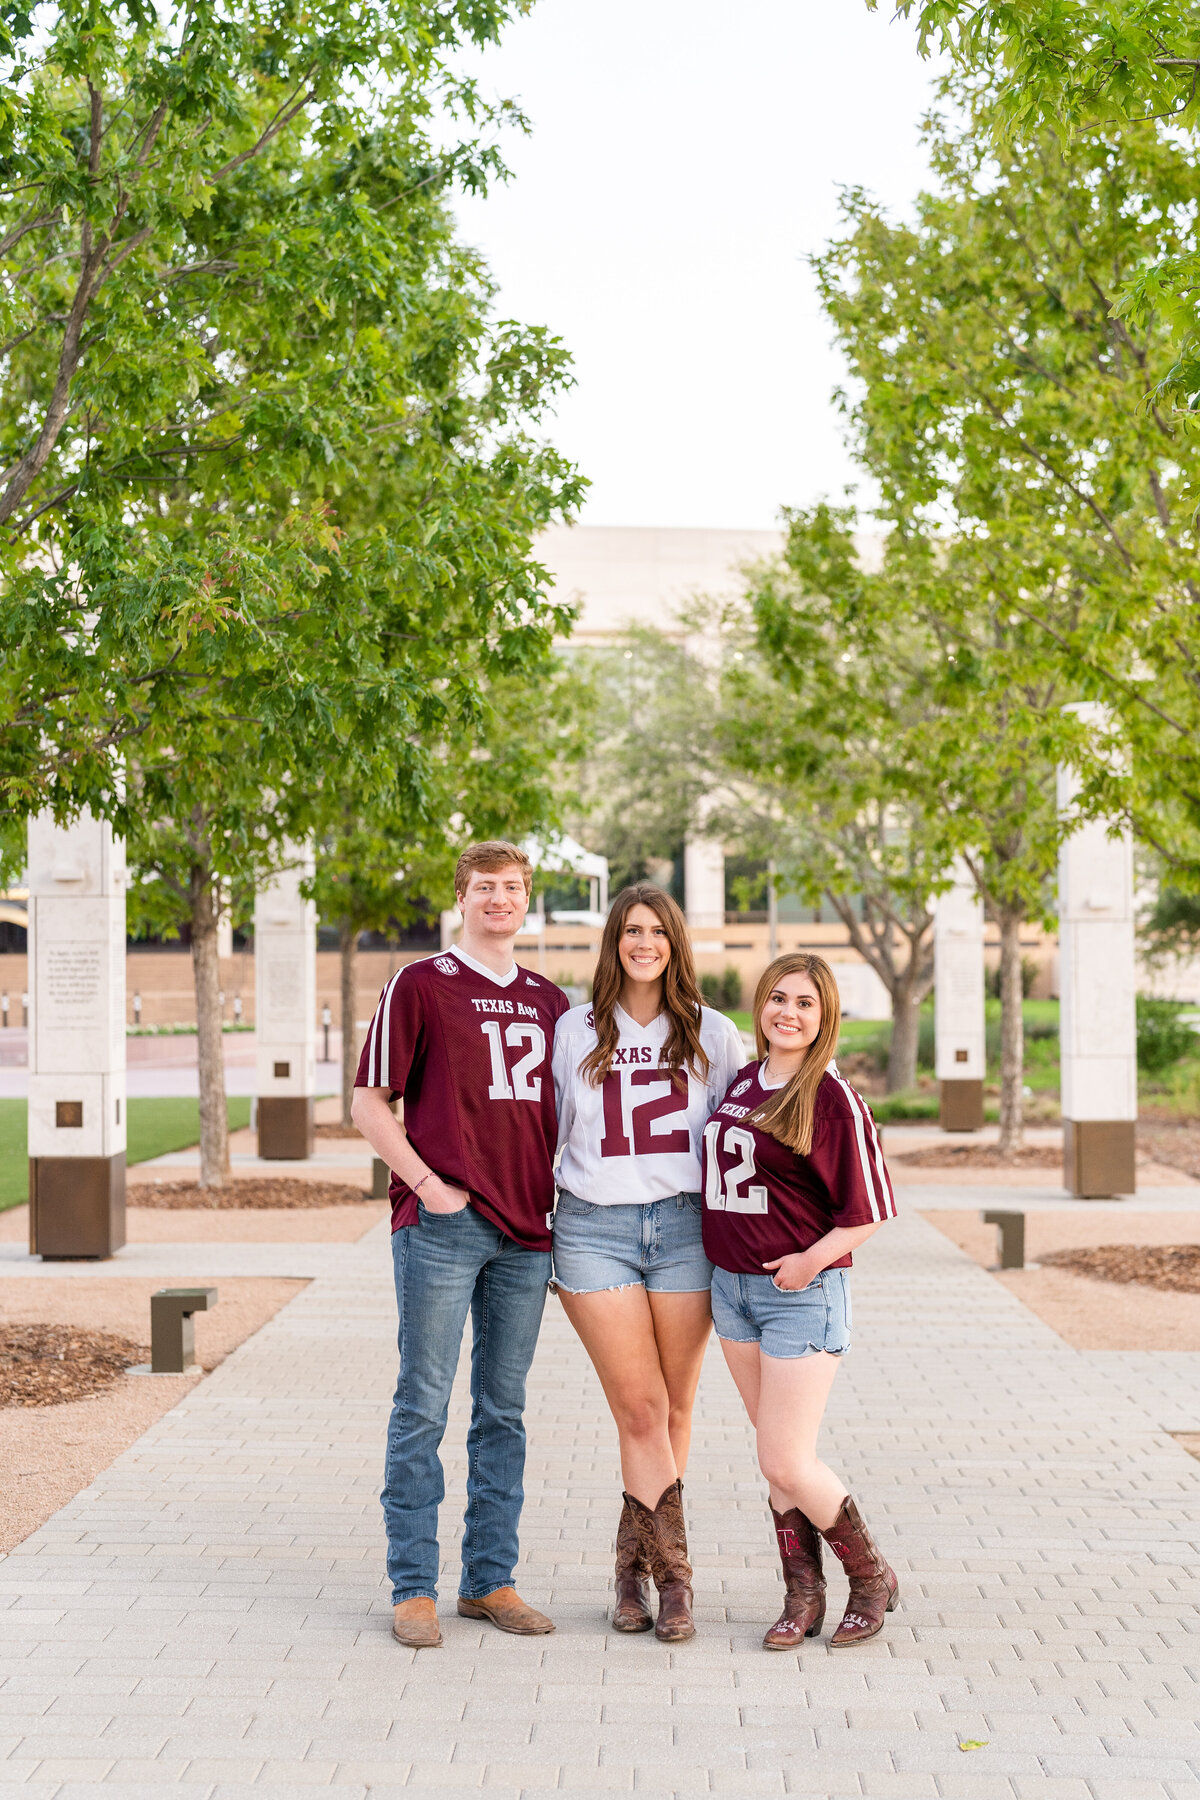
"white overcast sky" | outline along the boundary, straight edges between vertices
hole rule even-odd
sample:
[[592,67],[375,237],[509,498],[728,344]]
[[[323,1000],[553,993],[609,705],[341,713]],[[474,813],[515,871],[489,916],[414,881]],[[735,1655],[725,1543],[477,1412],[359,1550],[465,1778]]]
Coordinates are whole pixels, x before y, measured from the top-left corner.
[[856,0],[538,0],[531,13],[472,66],[489,94],[515,96],[533,122],[531,137],[510,133],[504,145],[515,178],[484,200],[463,199],[458,210],[464,235],[484,252],[500,284],[500,314],[552,327],[573,352],[578,385],[560,407],[551,435],[592,480],[585,523],[770,528],[780,507],[838,494],[852,475],[829,394],[842,375],[804,258],[836,231],[838,187],[861,184],[897,211],[905,211],[926,177],[918,123],[930,97],[931,67],[917,56],[912,28]]

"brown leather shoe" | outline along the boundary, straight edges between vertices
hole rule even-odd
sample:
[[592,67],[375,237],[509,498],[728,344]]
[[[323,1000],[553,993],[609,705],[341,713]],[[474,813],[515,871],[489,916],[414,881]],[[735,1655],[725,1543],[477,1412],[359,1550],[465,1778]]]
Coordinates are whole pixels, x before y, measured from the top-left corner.
[[523,1602],[511,1586],[504,1586],[485,1596],[474,1599],[459,1597],[457,1604],[458,1613],[463,1617],[488,1620],[501,1630],[519,1635],[539,1635],[555,1632],[555,1626],[549,1618]]
[[686,1531],[682,1503],[682,1483],[677,1479],[661,1496],[654,1510],[627,1493],[625,1498],[637,1523],[640,1542],[659,1594],[659,1615],[655,1625],[655,1635],[660,1641],[674,1642],[688,1640],[696,1633],[692,1613],[692,1569],[688,1559]]
[[392,1633],[397,1640],[411,1648],[442,1647],[443,1641],[433,1599],[426,1597],[419,1597],[395,1604]]
[[616,1541],[615,1589],[616,1597],[612,1621],[613,1628],[621,1632],[638,1633],[653,1629],[654,1621],[649,1604],[649,1586],[650,1568],[642,1548],[634,1515],[626,1498],[623,1504]]
[[885,1615],[895,1607],[898,1595],[897,1577],[879,1551],[852,1498],[847,1495],[833,1527],[820,1533],[841,1561],[849,1578],[849,1596],[846,1612],[831,1641],[831,1647],[842,1647],[868,1640],[881,1630]]
[[784,1513],[772,1512],[786,1588],[786,1597],[782,1615],[763,1637],[763,1648],[771,1650],[784,1650],[796,1648],[806,1637],[818,1636],[824,1620],[826,1586],[822,1570],[821,1537],[801,1509],[793,1508]]

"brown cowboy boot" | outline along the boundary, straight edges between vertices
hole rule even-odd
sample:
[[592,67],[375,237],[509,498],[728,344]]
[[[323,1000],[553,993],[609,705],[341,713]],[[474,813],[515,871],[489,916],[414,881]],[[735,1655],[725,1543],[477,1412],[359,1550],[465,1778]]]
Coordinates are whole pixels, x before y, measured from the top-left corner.
[[659,1613],[654,1632],[660,1641],[673,1642],[690,1639],[695,1633],[692,1611],[692,1570],[687,1554],[686,1530],[682,1505],[682,1483],[677,1480],[663,1492],[653,1511],[630,1494],[624,1496],[636,1520],[640,1544],[659,1594]]
[[476,1598],[459,1597],[457,1601],[457,1613],[463,1617],[488,1620],[500,1630],[518,1635],[540,1635],[553,1633],[556,1627],[549,1618],[524,1602],[512,1587],[506,1585],[485,1596]]
[[786,1587],[786,1596],[782,1615],[766,1633],[763,1640],[764,1649],[783,1650],[796,1647],[804,1638],[818,1636],[824,1620],[826,1586],[822,1570],[821,1539],[815,1527],[798,1507],[781,1514],[771,1508]]
[[410,1648],[441,1647],[443,1642],[433,1598],[418,1597],[395,1604],[392,1634],[399,1642]]
[[650,1568],[642,1549],[636,1521],[627,1498],[623,1502],[616,1543],[615,1586],[616,1598],[612,1621],[613,1629],[631,1633],[648,1631],[653,1627],[654,1619],[649,1607],[649,1586]]
[[882,1627],[885,1613],[894,1609],[898,1595],[898,1579],[875,1544],[852,1498],[846,1496],[834,1525],[821,1533],[842,1563],[849,1578],[850,1588],[846,1613],[831,1641],[833,1647],[859,1643],[877,1634]]

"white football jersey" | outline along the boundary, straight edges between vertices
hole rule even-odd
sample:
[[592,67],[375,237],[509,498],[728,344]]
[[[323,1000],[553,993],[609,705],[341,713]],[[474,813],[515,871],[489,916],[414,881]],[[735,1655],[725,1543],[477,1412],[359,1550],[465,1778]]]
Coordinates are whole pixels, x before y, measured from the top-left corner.
[[559,1186],[596,1205],[644,1204],[682,1192],[701,1192],[703,1129],[746,1057],[739,1033],[727,1015],[703,1007],[700,1036],[710,1064],[705,1080],[685,1068],[675,1082],[660,1064],[669,1029],[665,1013],[643,1028],[617,1005],[618,1045],[611,1070],[599,1087],[580,1074],[580,1066],[597,1043],[591,1005],[581,1005],[566,1011],[557,1022],[552,1064],[559,1123]]

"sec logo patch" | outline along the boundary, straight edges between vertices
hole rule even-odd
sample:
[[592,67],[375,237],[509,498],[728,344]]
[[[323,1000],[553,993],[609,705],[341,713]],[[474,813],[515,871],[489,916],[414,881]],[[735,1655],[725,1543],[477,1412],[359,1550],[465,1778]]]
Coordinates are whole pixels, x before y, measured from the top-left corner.
[[731,1097],[736,1097],[741,1095],[747,1091],[751,1085],[750,1079],[744,1079],[729,1090]]
[[446,975],[454,975],[458,973],[458,965],[452,958],[440,956],[434,959],[434,967]]

